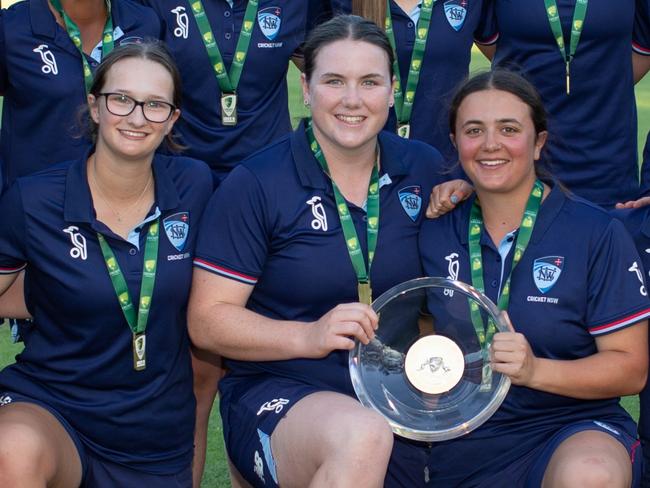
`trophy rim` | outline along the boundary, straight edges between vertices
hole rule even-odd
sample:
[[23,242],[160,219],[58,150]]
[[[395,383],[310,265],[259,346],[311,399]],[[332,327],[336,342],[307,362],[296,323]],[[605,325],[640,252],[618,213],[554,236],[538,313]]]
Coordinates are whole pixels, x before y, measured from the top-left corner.
[[[360,376],[359,367],[355,359],[362,344],[356,339],[354,348],[350,350],[348,360],[350,376],[354,390],[361,404],[374,410],[386,419],[394,433],[402,437],[418,441],[429,442],[436,442],[453,439],[468,434],[483,424],[498,410],[506,396],[511,384],[510,380],[505,374],[501,374],[492,401],[474,417],[462,423],[445,429],[431,430],[416,429],[402,424],[387,416],[377,406],[367,391]],[[498,331],[509,331],[508,325],[503,315],[492,300],[472,286],[464,282],[441,277],[420,277],[399,284],[392,287],[379,296],[371,305],[374,310],[379,313],[382,308],[392,301],[409,292],[423,288],[453,288],[460,291],[480,304],[494,317]]]

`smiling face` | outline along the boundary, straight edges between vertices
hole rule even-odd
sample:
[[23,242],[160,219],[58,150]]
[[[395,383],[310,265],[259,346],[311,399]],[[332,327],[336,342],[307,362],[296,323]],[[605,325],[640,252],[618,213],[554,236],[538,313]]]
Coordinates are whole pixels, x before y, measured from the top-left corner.
[[388,116],[389,103],[393,103],[392,83],[388,57],[382,49],[368,42],[346,39],[333,42],[322,47],[316,56],[313,71],[308,82],[303,74],[303,93],[305,100],[310,103],[315,136],[325,151],[332,150],[345,154],[354,154],[364,150],[374,150],[376,143],[376,137],[385,124]]
[[501,193],[528,192],[536,178],[534,161],[538,159],[547,136],[546,132],[536,133],[529,106],[516,96],[508,92],[495,89],[486,89],[469,94],[459,106],[456,119],[455,134],[451,136],[457,148],[462,167],[479,192],[483,191]]
[[[96,97],[91,94],[88,98],[91,116],[98,126],[97,143],[97,151],[105,150],[122,159],[133,160],[150,158],[161,143],[163,139],[171,130],[180,113],[177,109],[166,122],[152,123],[143,116],[142,107],[136,107],[132,113],[126,116],[115,116],[106,109],[105,97]],[[140,101],[158,100],[173,103],[173,80],[167,69],[160,64],[147,59],[131,57],[117,61],[107,72],[105,82],[100,91],[104,93],[122,93]]]

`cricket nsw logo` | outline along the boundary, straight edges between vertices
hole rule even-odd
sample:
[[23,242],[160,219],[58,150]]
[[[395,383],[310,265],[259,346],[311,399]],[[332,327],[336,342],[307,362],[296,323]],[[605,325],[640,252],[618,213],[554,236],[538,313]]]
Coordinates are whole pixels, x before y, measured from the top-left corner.
[[181,6],[180,5],[170,11],[175,14],[176,18],[176,27],[173,31],[175,37],[180,38],[187,39],[189,31],[189,25],[188,16],[185,7]]
[[565,259],[560,256],[548,256],[535,259],[533,266],[533,277],[536,286],[541,293],[547,293],[557,282],[562,272]]
[[72,258],[86,260],[87,258],[87,250],[86,239],[82,234],[78,232],[79,228],[75,226],[70,226],[62,230],[63,232],[69,234],[72,246],[69,253]]
[[280,30],[282,21],[281,17],[282,11],[281,7],[268,7],[259,11],[258,16],[258,24],[265,37],[270,41],[275,40]]
[[48,45],[44,44],[41,44],[32,51],[39,54],[43,63],[41,70],[44,74],[49,74],[58,75],[58,69],[57,65],[56,60],[53,53],[49,49]]

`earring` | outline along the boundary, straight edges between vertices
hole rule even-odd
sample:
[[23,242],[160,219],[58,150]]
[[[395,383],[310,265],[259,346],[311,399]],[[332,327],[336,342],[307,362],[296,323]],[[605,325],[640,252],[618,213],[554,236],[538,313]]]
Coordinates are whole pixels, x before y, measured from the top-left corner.
[[310,103],[306,98],[304,101],[304,106],[306,107],[310,107]]
[[388,106],[390,107],[388,108],[392,108],[394,105],[394,104],[391,100],[391,102],[389,102]]

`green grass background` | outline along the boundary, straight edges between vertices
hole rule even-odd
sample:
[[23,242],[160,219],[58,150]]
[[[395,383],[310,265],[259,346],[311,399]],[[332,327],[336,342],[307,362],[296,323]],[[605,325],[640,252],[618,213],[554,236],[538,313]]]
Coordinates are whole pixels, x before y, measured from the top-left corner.
[[[203,488],[218,488],[230,486],[224,454],[224,447],[221,423],[218,411],[218,407],[216,403],[211,416],[208,448],[205,473],[202,485]],[[642,151],[646,135],[650,127],[650,75],[636,86],[636,91],[639,121],[638,137],[639,141],[639,151]],[[288,77],[290,105],[294,125],[299,119],[307,114],[302,99],[299,82],[299,73],[292,64]],[[21,346],[12,344],[7,329],[0,330],[0,366],[13,363],[15,355],[20,352]],[[474,50],[472,64],[472,71],[489,68],[488,62],[479,52]],[[636,420],[638,417],[638,397],[627,397],[622,400],[624,405]],[[0,97],[0,109],[2,102]]]

